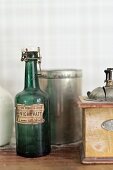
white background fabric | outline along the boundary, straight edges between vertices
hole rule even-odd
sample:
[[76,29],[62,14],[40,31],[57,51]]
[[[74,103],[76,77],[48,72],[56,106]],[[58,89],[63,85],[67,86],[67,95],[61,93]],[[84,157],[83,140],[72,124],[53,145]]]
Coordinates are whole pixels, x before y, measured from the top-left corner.
[[113,0],[0,0],[0,82],[1,86],[5,87],[13,96],[17,93],[23,89],[24,83],[24,61],[23,64],[20,60],[21,56],[21,49],[28,47],[28,49],[32,47],[36,49],[38,45],[41,47],[42,61],[42,69],[70,69],[70,68],[83,70],[83,81],[82,85],[83,91],[84,96],[88,90],[93,90],[95,87],[104,85],[105,76],[104,71],[107,67],[113,67]]

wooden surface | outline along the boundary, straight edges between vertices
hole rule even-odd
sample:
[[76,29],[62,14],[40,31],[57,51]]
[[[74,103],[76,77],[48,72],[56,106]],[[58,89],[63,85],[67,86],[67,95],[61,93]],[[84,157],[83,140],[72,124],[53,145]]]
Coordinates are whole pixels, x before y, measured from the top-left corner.
[[113,102],[109,101],[101,100],[97,99],[99,100],[91,100],[86,97],[80,96],[77,103],[79,104],[77,105],[81,108],[97,108],[95,107],[102,108],[109,108],[109,107],[113,108]]
[[110,120],[113,119],[113,108],[87,108],[86,110],[85,108],[84,115],[85,113],[84,117],[85,127],[84,125],[83,129],[85,132],[84,138],[84,142],[85,156],[88,157],[101,157],[105,158],[106,157],[112,157],[112,163],[113,161],[113,131],[109,131],[103,128],[102,127],[102,123],[106,121],[106,120]]
[[[85,98],[81,96],[78,101],[79,105],[82,109],[82,124],[83,132],[82,130],[83,138],[83,145],[81,151],[82,155],[82,162],[85,163],[113,163],[113,136],[112,125],[111,120],[113,120],[113,102],[100,101],[87,101],[87,98]],[[106,121],[109,122],[108,126],[104,126]]]
[[17,156],[16,157],[15,149],[4,149],[0,150],[0,170],[113,170],[113,165],[109,164],[110,165],[85,165],[81,164],[80,160],[79,147],[75,145],[70,145],[72,146],[61,147],[57,147],[53,148],[51,154],[47,156],[38,158],[25,158]]

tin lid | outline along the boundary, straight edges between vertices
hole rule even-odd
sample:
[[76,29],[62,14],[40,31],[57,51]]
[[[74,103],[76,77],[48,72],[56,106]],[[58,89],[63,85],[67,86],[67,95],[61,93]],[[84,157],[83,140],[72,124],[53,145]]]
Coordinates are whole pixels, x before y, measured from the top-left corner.
[[67,79],[72,78],[77,78],[82,77],[82,70],[80,69],[66,69],[62,70],[42,70],[40,76],[39,74],[39,78],[52,79],[64,79],[69,78]]

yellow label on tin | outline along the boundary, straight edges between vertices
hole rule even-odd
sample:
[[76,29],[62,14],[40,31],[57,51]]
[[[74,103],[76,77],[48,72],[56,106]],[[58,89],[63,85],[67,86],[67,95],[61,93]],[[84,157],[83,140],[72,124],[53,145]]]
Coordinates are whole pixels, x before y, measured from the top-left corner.
[[29,105],[21,104],[17,104],[16,107],[16,122],[22,124],[40,124],[44,122],[45,120],[43,118],[44,108],[44,104],[37,104]]

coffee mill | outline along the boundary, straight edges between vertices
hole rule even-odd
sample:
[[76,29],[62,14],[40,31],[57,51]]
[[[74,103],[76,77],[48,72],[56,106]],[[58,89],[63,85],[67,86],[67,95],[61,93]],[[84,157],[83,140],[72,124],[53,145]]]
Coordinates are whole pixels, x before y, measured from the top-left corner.
[[81,162],[85,164],[98,163],[113,163],[113,85],[112,74],[113,68],[106,68],[108,69],[104,70],[106,77],[105,81],[106,85],[102,87],[98,87],[96,88],[91,92],[87,91],[87,97],[85,97],[81,96],[79,99],[78,104],[81,109],[82,107],[82,128],[83,138],[81,148]]

